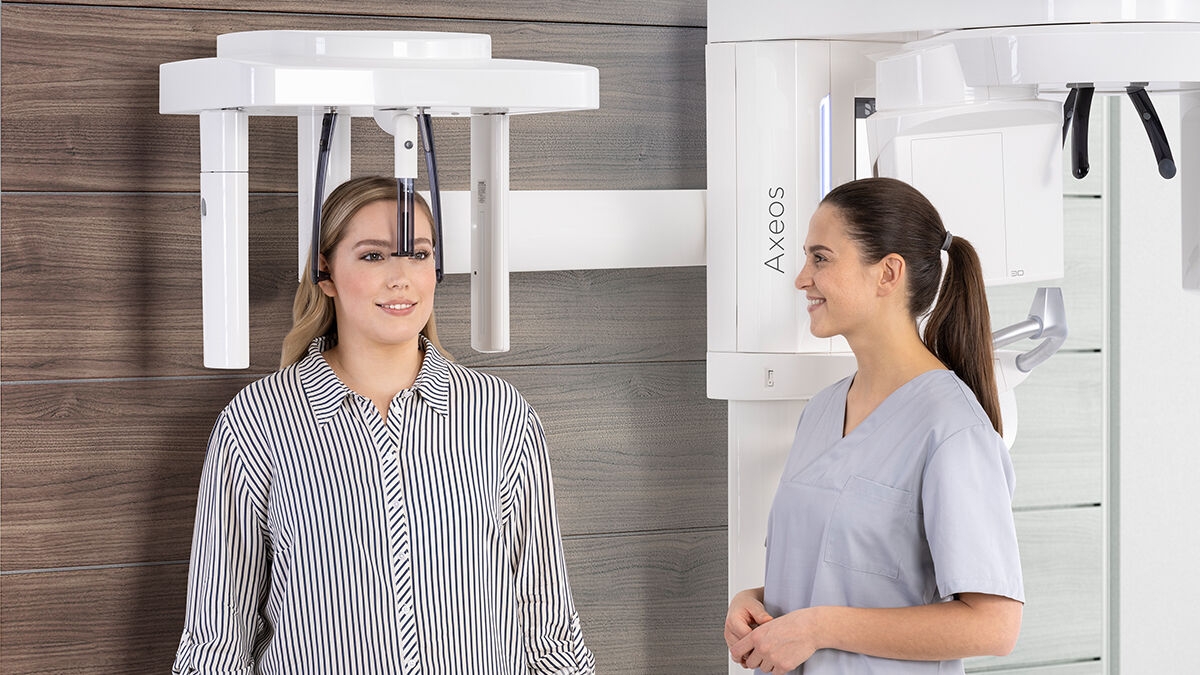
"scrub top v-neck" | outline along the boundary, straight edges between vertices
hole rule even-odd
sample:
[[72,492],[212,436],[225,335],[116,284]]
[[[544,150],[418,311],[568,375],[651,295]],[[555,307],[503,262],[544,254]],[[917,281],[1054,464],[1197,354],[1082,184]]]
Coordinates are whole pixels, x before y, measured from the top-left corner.
[[[767,611],[774,616],[811,606],[902,607],[943,602],[963,592],[985,593],[1025,600],[1011,505],[1015,479],[1008,450],[969,388],[950,370],[924,372],[895,391],[843,438],[846,397],[853,377],[846,378],[819,393],[804,409],[769,517],[764,598]],[[926,662],[887,660],[833,650],[820,650],[797,671],[807,675],[838,674],[963,673],[962,661]]]

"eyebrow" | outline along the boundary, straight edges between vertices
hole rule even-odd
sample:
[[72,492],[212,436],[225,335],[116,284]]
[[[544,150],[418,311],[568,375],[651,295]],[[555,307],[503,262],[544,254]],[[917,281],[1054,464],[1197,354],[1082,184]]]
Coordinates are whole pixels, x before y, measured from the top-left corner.
[[824,245],[816,244],[811,247],[804,247],[805,254],[812,253],[818,251],[823,251],[833,253],[832,249]]
[[[384,240],[367,239],[356,242],[352,248],[368,247],[393,248],[392,242]],[[423,244],[433,247],[433,242],[428,238],[422,238],[414,239],[414,245]]]

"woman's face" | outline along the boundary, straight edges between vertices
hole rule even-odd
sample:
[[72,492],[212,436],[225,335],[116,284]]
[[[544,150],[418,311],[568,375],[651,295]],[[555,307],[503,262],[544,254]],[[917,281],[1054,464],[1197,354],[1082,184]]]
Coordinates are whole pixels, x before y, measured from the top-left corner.
[[811,332],[817,337],[830,337],[838,334],[849,336],[872,319],[876,291],[876,266],[862,264],[857,246],[845,233],[844,221],[836,208],[822,204],[811,218],[805,244],[805,263],[795,281],[795,287],[807,296]]
[[327,260],[330,279],[321,282],[322,291],[334,300],[339,344],[362,344],[380,346],[413,344],[431,316],[436,282],[431,223],[423,211],[417,208],[414,238],[415,257],[396,257],[390,254],[396,250],[396,201],[380,201],[370,202],[358,210],[346,225],[346,232]]

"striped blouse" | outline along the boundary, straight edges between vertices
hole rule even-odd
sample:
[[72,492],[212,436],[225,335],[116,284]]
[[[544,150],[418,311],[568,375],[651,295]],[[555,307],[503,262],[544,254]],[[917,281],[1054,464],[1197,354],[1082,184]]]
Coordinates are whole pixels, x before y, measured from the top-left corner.
[[219,416],[211,436],[201,481],[190,564],[185,625],[172,672],[233,674],[434,673],[460,672],[477,674],[594,673],[594,657],[585,645],[568,585],[543,429],[535,412],[509,383],[449,362],[422,338],[426,355],[415,383],[392,400],[386,422],[370,400],[346,388],[323,359],[324,339],[314,340],[304,360],[245,387]]

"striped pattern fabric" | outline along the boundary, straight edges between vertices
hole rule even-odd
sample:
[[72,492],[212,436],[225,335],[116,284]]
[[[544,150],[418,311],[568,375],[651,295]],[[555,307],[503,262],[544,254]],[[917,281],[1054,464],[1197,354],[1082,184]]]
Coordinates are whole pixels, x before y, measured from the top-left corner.
[[185,625],[172,672],[233,674],[452,673],[511,675],[527,673],[595,673],[594,658],[585,645],[568,585],[543,429],[535,412],[510,384],[449,362],[422,338],[426,356],[414,385],[392,399],[386,422],[368,399],[351,391],[337,378],[320,353],[327,345],[318,338],[302,361],[247,386],[221,413],[212,433],[201,480],[190,565]]

